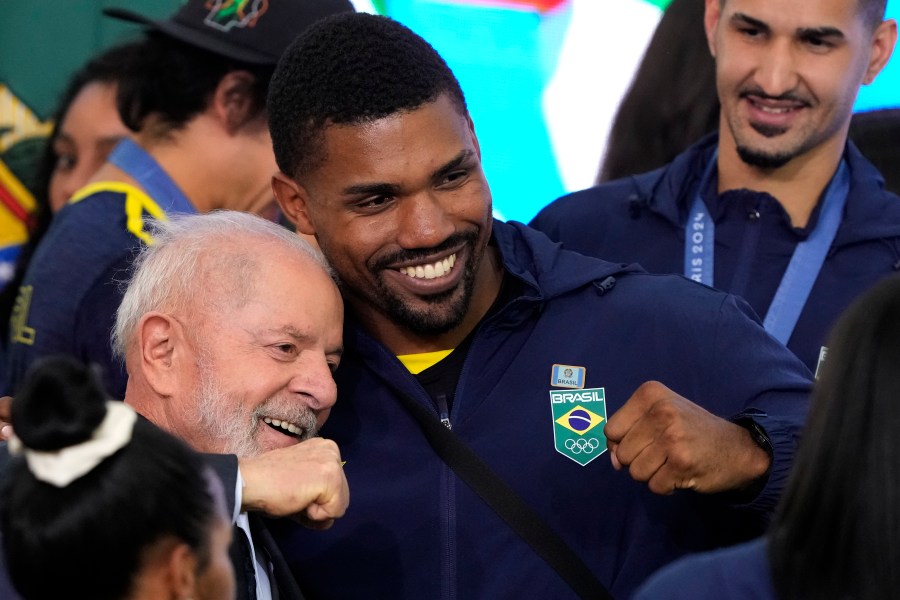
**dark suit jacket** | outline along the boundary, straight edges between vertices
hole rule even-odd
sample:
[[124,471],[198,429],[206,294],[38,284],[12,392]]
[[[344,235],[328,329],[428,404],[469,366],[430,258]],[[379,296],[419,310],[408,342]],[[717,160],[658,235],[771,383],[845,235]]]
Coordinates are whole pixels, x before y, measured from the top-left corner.
[[[277,597],[273,589],[273,596],[281,600],[303,600],[303,596],[280,551],[259,515],[250,512],[249,520],[254,546],[258,546],[272,564],[273,571],[271,581],[273,588],[277,588]],[[249,546],[245,541],[245,531],[234,525],[230,554],[235,573],[237,596],[237,600],[253,600],[255,596],[255,582],[253,564]],[[215,455],[209,454],[204,457],[223,483],[225,490],[227,509],[232,515],[235,505],[235,493],[238,466],[236,455]]]
[[[280,600],[303,600],[303,596],[281,553],[260,516],[250,513],[249,520],[254,546],[268,559],[273,568],[269,578],[273,588],[273,598]],[[256,583],[254,577],[254,567],[249,546],[246,542],[246,534],[240,527],[234,526],[232,543],[230,550],[231,559],[234,566],[237,595],[237,600],[252,600],[255,596]]]

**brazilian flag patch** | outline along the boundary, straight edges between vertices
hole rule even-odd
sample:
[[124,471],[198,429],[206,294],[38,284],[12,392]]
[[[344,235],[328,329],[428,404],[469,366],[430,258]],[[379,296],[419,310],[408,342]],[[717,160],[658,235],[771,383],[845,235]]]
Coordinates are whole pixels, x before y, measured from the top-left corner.
[[586,465],[607,450],[607,442],[603,429],[606,419],[605,393],[603,388],[574,390],[551,390],[550,395],[554,432],[555,450],[581,465]]

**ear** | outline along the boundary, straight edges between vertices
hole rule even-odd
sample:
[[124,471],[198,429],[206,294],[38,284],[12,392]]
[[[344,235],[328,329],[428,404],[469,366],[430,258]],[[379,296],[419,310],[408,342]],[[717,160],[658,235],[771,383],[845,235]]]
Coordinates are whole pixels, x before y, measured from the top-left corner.
[[229,133],[233,133],[246,123],[258,115],[259,109],[255,104],[253,93],[254,76],[246,71],[230,71],[220,80],[213,94],[210,108]]
[[174,318],[169,315],[155,311],[147,313],[143,316],[138,326],[139,367],[145,379],[153,390],[161,396],[170,396],[176,391],[176,348],[183,338],[180,326]]
[[890,58],[896,43],[898,33],[896,20],[890,19],[881,23],[876,29],[873,35],[871,52],[868,65],[862,82],[866,85],[871,84],[884,67]]
[[475,146],[476,151],[479,161],[481,160],[481,155],[480,144],[476,134],[473,120],[472,120],[470,115],[467,111],[466,118],[467,122],[470,133]]
[[282,172],[278,172],[273,175],[272,184],[273,193],[283,213],[299,232],[308,235],[315,235],[315,229],[309,214],[309,196],[306,188]]
[[181,599],[197,598],[197,577],[198,561],[196,556],[186,543],[177,543],[170,552],[166,563],[167,577],[173,597]]
[[722,0],[705,0],[704,25],[709,49],[712,56],[716,58],[716,48],[715,35],[721,16]]

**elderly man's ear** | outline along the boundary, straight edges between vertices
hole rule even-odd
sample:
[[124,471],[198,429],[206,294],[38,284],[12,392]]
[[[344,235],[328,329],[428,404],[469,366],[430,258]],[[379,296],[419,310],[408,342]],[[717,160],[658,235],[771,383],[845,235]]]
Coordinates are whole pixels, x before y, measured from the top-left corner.
[[139,353],[139,364],[135,365],[140,371],[147,384],[160,396],[171,396],[178,388],[177,384],[184,351],[184,333],[180,323],[169,315],[157,312],[151,312],[144,315],[140,322],[138,343]]

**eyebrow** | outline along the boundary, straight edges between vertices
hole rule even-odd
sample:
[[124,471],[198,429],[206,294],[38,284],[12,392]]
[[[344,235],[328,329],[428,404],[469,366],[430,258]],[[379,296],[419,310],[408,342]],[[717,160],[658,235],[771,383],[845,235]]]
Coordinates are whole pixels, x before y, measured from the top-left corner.
[[[343,195],[379,195],[392,196],[399,195],[402,191],[401,186],[389,183],[362,183],[349,186],[342,190]],[[439,179],[456,169],[474,155],[474,151],[470,149],[464,149],[450,160],[433,171],[430,177],[434,180]]]
[[116,144],[121,141],[127,136],[124,134],[121,135],[105,136],[97,140],[97,145],[103,145]]
[[[798,28],[795,31],[797,37],[801,39],[820,38],[825,37],[838,38],[842,39],[845,37],[843,32],[838,28],[830,26]],[[732,24],[737,25],[744,24],[749,25],[766,33],[771,33],[771,28],[766,23],[742,13],[734,13],[730,20]]]
[[802,39],[819,38],[825,38],[823,37],[845,39],[844,33],[841,30],[834,27],[826,26],[821,27],[807,28],[798,28],[797,32],[797,36]]
[[[106,136],[96,139],[94,143],[97,146],[115,145],[127,136],[123,134],[121,135],[116,135]],[[53,138],[51,142],[56,143],[56,142],[65,143],[71,145],[75,145],[75,137],[60,130]]]
[[401,191],[399,186],[395,184],[383,183],[365,183],[348,186],[342,190],[343,195],[382,195],[389,196],[398,195]]
[[51,140],[52,143],[57,143],[57,142],[69,144],[74,146],[74,140],[72,136],[60,131],[55,134]]
[[432,174],[432,179],[440,179],[457,168],[463,163],[471,158],[475,153],[470,149],[464,149],[452,159],[437,169]]
[[757,29],[759,29],[767,33],[771,31],[770,27],[764,22],[749,16],[743,13],[735,13],[730,17],[730,22],[734,25],[749,25]]
[[[264,331],[270,333],[283,334],[289,336],[297,343],[303,345],[314,345],[318,340],[314,337],[307,334],[292,326],[286,326],[279,328],[271,328]],[[325,355],[333,355],[342,356],[343,352],[343,347],[340,345],[325,350]]]

